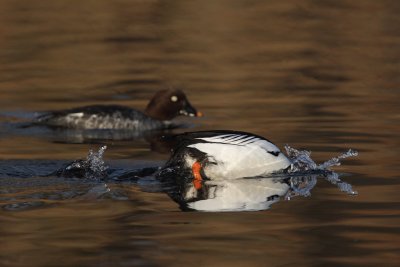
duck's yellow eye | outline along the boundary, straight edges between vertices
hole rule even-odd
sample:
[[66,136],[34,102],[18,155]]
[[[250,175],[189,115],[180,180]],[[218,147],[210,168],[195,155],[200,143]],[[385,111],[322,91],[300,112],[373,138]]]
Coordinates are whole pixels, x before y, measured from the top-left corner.
[[175,96],[171,96],[171,101],[173,102],[177,102],[178,101],[178,97],[174,95]]

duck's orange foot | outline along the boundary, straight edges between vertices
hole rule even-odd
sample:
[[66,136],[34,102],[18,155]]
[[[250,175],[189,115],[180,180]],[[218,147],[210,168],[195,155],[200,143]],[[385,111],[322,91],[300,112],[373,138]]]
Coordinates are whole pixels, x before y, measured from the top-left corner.
[[200,172],[202,167],[200,163],[196,161],[192,166],[192,170],[194,178],[193,183],[196,190],[198,190],[202,188],[202,180],[203,180]]

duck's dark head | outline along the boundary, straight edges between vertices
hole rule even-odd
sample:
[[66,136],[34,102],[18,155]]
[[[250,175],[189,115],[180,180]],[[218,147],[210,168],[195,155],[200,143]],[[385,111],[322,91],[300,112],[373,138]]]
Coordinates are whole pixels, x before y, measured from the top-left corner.
[[203,115],[199,112],[191,105],[183,91],[179,90],[161,90],[156,93],[151,100],[147,106],[145,112],[146,114],[154,119],[161,120],[171,120],[177,116],[182,115],[194,117],[200,117]]

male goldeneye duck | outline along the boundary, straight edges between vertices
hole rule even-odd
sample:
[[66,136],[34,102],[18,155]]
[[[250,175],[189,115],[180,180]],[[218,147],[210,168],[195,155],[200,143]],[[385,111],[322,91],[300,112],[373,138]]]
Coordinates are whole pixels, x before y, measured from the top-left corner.
[[81,107],[65,110],[48,112],[36,118],[35,124],[46,125],[52,127],[60,127],[78,129],[125,129],[143,131],[170,128],[174,126],[170,120],[180,115],[195,117],[199,117],[203,115],[191,105],[183,91],[179,90],[161,90],[154,95],[147,106],[144,112],[139,111],[128,107],[116,105],[94,105]]
[[[193,175],[195,186],[201,187],[201,180],[214,180],[233,179],[245,177],[251,177],[279,172],[286,170],[291,165],[291,161],[270,141],[260,136],[245,132],[229,131],[224,130],[220,131],[205,131],[185,133],[176,136],[176,146],[170,159],[163,168],[163,170],[169,170],[176,169],[184,171],[190,169]],[[159,173],[162,175],[163,171]]]

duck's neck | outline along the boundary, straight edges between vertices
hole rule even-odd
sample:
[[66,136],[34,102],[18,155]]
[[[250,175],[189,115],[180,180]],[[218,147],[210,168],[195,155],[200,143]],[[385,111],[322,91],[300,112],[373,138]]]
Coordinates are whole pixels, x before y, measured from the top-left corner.
[[171,120],[173,117],[167,115],[168,112],[163,111],[156,106],[152,105],[149,104],[146,108],[145,110],[145,114],[151,118],[156,120],[165,121]]

